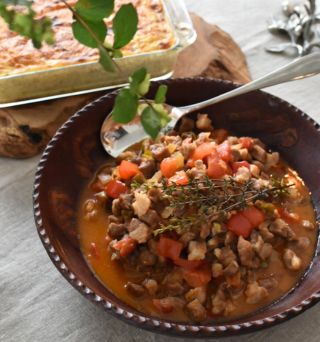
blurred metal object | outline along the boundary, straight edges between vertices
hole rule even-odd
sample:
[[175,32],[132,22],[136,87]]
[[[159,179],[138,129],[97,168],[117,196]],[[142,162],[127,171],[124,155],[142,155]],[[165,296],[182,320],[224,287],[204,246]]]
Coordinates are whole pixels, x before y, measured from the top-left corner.
[[295,56],[302,56],[312,52],[314,49],[320,49],[320,13],[317,13],[316,0],[309,0],[300,5],[295,5],[289,1],[284,1],[282,4],[282,12],[285,18],[280,18],[272,17],[267,28],[271,33],[284,36],[291,41],[287,43],[282,43],[275,45],[266,47],[266,51],[273,53],[281,53],[292,54]]

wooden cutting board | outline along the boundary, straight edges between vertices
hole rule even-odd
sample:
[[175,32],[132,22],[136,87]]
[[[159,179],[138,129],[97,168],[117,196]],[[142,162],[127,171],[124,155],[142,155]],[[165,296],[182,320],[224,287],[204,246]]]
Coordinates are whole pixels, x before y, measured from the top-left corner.
[[[0,156],[15,158],[24,158],[33,156],[41,152],[59,127],[74,113],[79,109],[92,100],[102,95],[102,92],[98,93],[76,96],[29,105],[5,109],[0,109]],[[232,37],[217,26],[206,22],[197,15],[192,14],[192,20],[198,36],[196,42],[179,54],[174,70],[173,77],[185,77],[202,76],[218,78],[243,83],[250,81],[250,76],[245,57],[240,48],[235,42]]]

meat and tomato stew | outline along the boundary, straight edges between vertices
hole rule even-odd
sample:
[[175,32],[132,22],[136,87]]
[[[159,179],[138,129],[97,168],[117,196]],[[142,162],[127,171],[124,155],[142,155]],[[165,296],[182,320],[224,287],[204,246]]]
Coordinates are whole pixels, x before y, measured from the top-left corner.
[[211,319],[227,319],[247,314],[273,302],[294,287],[306,270],[314,254],[317,233],[314,211],[308,190],[297,174],[280,158],[278,153],[269,151],[261,141],[255,138],[230,136],[224,129],[214,129],[207,115],[199,114],[196,123],[187,118],[182,121],[178,132],[172,132],[153,141],[148,139],[124,153],[116,160],[110,162],[100,169],[84,193],[79,216],[80,238],[83,253],[89,265],[102,283],[123,301],[140,311],[156,316],[179,321],[192,321],[201,322]]

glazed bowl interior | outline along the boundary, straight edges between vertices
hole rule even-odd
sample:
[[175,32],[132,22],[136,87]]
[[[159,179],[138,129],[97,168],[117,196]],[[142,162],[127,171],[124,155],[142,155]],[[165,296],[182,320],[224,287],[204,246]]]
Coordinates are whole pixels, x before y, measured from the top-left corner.
[[[316,302],[320,296],[319,242],[312,264],[306,274],[295,289],[272,305],[248,316],[221,323],[211,322],[205,325],[175,323],[147,316],[131,308],[116,297],[96,279],[83,258],[79,245],[77,227],[77,206],[83,189],[95,172],[108,158],[99,141],[99,131],[104,118],[111,110],[115,95],[108,94],[93,102],[77,113],[60,129],[48,146],[40,162],[35,181],[34,199],[35,219],[40,237],[52,261],[67,280],[85,296],[108,311],[122,319],[137,326],[159,332],[192,337],[197,336],[218,336],[245,332],[278,323],[302,311]],[[319,126],[305,114],[289,104],[273,96],[257,91],[208,108],[204,112],[209,114],[215,127],[224,128],[237,135],[258,137],[271,148],[279,152],[282,156],[301,176],[311,191],[316,213],[320,211],[320,189],[319,185],[320,157],[318,150],[320,143],[320,135]],[[169,91],[167,101],[171,105],[186,105],[210,98],[232,89],[236,86],[230,82],[197,78],[168,80]],[[154,84],[150,93],[156,88]]]

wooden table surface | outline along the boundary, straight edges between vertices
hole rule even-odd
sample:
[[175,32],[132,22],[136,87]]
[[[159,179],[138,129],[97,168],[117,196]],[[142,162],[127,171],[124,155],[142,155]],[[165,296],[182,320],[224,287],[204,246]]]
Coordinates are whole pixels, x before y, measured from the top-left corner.
[[[23,160],[0,159],[0,320],[0,341],[28,342],[49,341],[87,342],[106,341],[114,342],[145,341],[171,342],[179,340],[136,329],[123,323],[97,308],[73,289],[52,265],[38,238],[34,224],[32,209],[32,190],[34,173],[39,157]],[[219,25],[233,36],[243,49],[247,57],[252,77],[256,78],[291,60],[283,56],[269,55],[264,50],[264,45],[278,41],[266,31],[266,20],[280,9],[281,0],[196,0],[185,0],[189,10],[197,13],[209,21]],[[315,342],[320,340],[320,305],[316,305],[301,315],[285,323],[260,332],[238,337],[225,338],[225,342],[259,341],[281,342],[285,341],[296,342]],[[271,88],[270,92],[292,103],[320,122],[320,76]]]

